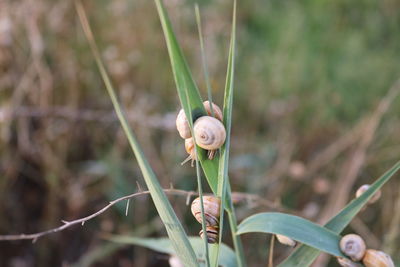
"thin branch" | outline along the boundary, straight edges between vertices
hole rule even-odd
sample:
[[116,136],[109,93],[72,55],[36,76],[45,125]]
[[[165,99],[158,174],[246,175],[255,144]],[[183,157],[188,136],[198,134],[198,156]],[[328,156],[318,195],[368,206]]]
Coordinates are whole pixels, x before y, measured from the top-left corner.
[[[29,234],[3,235],[0,235],[0,241],[25,240],[31,240],[34,244],[40,237],[62,231],[74,225],[79,224],[84,225],[88,221],[100,215],[113,206],[118,203],[122,201],[129,200],[135,197],[143,195],[147,195],[151,192],[147,191],[139,191],[139,192],[124,196],[114,200],[104,207],[96,212],[88,216],[78,219],[72,221],[62,220],[63,225],[56,228],[51,229],[41,232]],[[233,192],[232,197],[239,200],[243,200],[250,203],[259,202],[259,206],[266,206],[270,208],[277,209],[283,209],[277,206],[276,204],[260,198],[260,197],[255,195],[238,192]],[[169,195],[186,196],[186,203],[188,204],[192,196],[196,196],[199,194],[194,191],[189,191],[178,189],[171,188],[162,190]]]

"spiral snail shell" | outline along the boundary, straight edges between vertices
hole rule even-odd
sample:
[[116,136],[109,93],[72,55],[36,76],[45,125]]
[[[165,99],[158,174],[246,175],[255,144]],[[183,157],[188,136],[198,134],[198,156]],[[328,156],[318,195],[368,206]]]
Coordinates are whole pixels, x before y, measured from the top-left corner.
[[[219,222],[220,204],[220,198],[213,196],[203,196],[204,214],[204,215],[206,222],[205,222],[207,226],[217,226]],[[199,223],[202,223],[201,205],[200,198],[201,197],[197,197],[192,203],[191,207],[191,211],[194,216]]]
[[204,107],[206,111],[209,116],[212,116],[216,118],[221,121],[223,120],[223,114],[221,110],[217,104],[212,103],[212,110],[214,114],[214,116],[212,115],[210,101],[207,100],[203,102]]
[[186,139],[192,137],[188,121],[187,120],[185,113],[183,109],[181,109],[177,116],[176,122],[176,126],[179,133],[182,138]]
[[[193,135],[191,133],[189,124],[185,113],[183,109],[181,109],[178,114],[176,120],[176,126],[179,133],[182,138],[185,139],[189,138]],[[221,109],[215,104],[213,102],[210,106],[210,100],[209,102],[208,100],[203,102],[203,105],[206,111],[209,116],[212,116],[212,113],[214,113],[214,118],[215,116],[218,120],[222,121],[223,117]],[[214,112],[211,112],[211,105],[212,107],[212,111]]]
[[[362,194],[370,188],[370,186],[369,184],[365,184],[358,188],[358,190],[356,192],[356,198],[360,197]],[[372,204],[376,202],[380,199],[381,195],[381,191],[379,189],[370,199],[368,202],[368,204]]]
[[224,125],[218,120],[213,117],[208,116],[204,116],[195,121],[194,128],[194,132],[196,144],[200,147],[207,150],[215,150],[219,148],[224,144],[226,137],[226,133]]
[[296,245],[296,241],[295,241],[292,239],[286,236],[278,234],[276,234],[276,237],[278,241],[282,244],[287,245],[293,247]]
[[363,257],[366,251],[366,245],[364,241],[360,236],[353,234],[347,234],[349,235],[345,235],[340,241],[340,245],[339,243],[340,248],[343,253],[344,254],[349,257],[354,261],[360,261]]
[[395,267],[394,263],[390,256],[384,252],[371,249],[368,249],[365,254],[362,260],[363,264],[367,267]]
[[[219,236],[219,232],[218,227],[208,226],[206,226],[206,232],[207,242],[211,244],[217,243],[218,241]],[[202,229],[199,233],[199,236],[202,238],[204,238],[204,233]]]

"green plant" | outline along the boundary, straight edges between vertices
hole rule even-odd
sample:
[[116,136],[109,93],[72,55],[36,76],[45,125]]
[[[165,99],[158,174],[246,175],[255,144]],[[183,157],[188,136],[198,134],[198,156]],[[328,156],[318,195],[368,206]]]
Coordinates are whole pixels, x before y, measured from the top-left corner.
[[[303,244],[292,253],[280,266],[309,266],[322,250],[336,257],[345,257],[338,248],[340,234],[360,210],[372,197],[400,168],[400,161],[396,164],[373,184],[364,194],[350,203],[324,226],[317,225],[307,220],[291,215],[279,213],[263,213],[254,215],[246,219],[238,226],[231,196],[231,190],[228,176],[230,135],[233,105],[236,23],[236,1],[234,1],[233,18],[224,97],[223,114],[223,121],[226,131],[226,142],[219,151],[218,156],[211,160],[207,156],[206,151],[195,145],[196,163],[196,170],[200,199],[203,195],[201,175],[202,170],[213,193],[221,199],[220,221],[219,230],[223,231],[224,212],[226,211],[231,229],[234,246],[234,253],[222,243],[222,234],[217,244],[210,247],[204,239],[201,246],[198,238],[189,238],[185,233],[182,226],[164,193],[151,167],[143,153],[127,121],[102,61],[92,34],[82,8],[78,3],[77,7],[85,33],[89,41],[99,69],[116,112],[138,162],[155,205],[168,233],[169,239],[156,240],[114,237],[113,241],[140,245],[164,252],[176,254],[186,266],[198,266],[200,261],[208,266],[217,266],[218,263],[225,266],[246,266],[240,235],[253,232],[260,232],[284,235],[293,239]],[[201,96],[172,28],[167,12],[161,0],[155,0],[168,49],[178,94],[186,116],[189,120],[190,128],[193,134],[193,123],[200,117],[206,115]],[[203,50],[203,64],[208,90],[209,100],[212,102],[207,70],[204,59],[205,55]],[[204,208],[202,208],[202,228],[205,232]],[[198,18],[199,30],[201,32],[200,22]],[[197,8],[196,13],[199,19],[199,13]],[[231,260],[236,256],[236,261]],[[200,38],[202,44],[201,33]]]

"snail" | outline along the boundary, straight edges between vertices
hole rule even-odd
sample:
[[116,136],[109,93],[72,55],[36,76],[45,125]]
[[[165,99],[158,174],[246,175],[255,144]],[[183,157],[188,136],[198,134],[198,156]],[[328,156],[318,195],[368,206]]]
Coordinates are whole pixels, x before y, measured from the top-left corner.
[[212,110],[214,114],[214,116],[212,115],[210,101],[207,100],[203,102],[204,107],[206,111],[209,116],[212,116],[216,118],[221,121],[223,120],[223,114],[221,110],[216,104],[212,103]]
[[[193,135],[191,133],[189,124],[185,113],[183,109],[181,109],[178,114],[176,120],[176,126],[179,133],[182,138],[185,139],[189,138]],[[215,104],[210,105],[210,101],[204,101],[203,104],[206,111],[209,116],[212,116],[211,107],[212,105],[212,109],[215,117],[221,121],[222,121],[223,117],[221,109]]]
[[393,261],[389,255],[381,251],[374,250],[372,249],[368,249],[365,254],[362,260],[363,264],[367,267],[395,267]]
[[[366,184],[365,184],[358,188],[358,190],[356,192],[356,198],[360,197],[362,194],[370,188],[370,185]],[[372,196],[368,202],[368,204],[372,204],[378,201],[381,196],[381,191],[379,190]]]
[[353,234],[349,234],[342,237],[342,238],[339,245],[341,250],[345,255],[349,257],[354,261],[360,261],[363,257],[365,253],[366,249],[366,245],[364,241],[360,236]]
[[358,267],[359,265],[352,261],[346,258],[341,257],[337,257],[337,260],[340,266],[345,267]]
[[187,120],[185,113],[183,109],[182,108],[178,114],[176,121],[176,126],[179,133],[182,138],[186,139],[192,137],[188,121]]
[[224,125],[218,120],[213,117],[207,116],[203,116],[195,121],[193,131],[194,131],[195,139],[196,144],[200,147],[207,150],[215,150],[219,148],[224,144],[226,137],[226,133]]
[[[217,226],[219,222],[220,206],[220,198],[213,196],[203,196],[204,214],[204,215],[206,222],[205,222],[207,226]],[[191,209],[192,213],[196,219],[199,223],[202,223],[201,205],[200,198],[201,197],[198,197],[192,202]]]
[[278,241],[282,244],[287,245],[293,247],[296,245],[296,241],[295,241],[292,239],[286,236],[278,234],[276,234],[276,237]]
[[[207,225],[206,230],[207,242],[211,244],[217,243],[218,241],[219,236],[219,232],[218,227],[208,226]],[[199,235],[202,239],[204,235],[204,234],[203,230],[202,229],[199,233]]]
[[168,262],[169,262],[170,267],[184,267],[183,263],[180,260],[176,255],[171,255]]
[[185,148],[186,152],[190,155],[180,164],[182,165],[191,160],[191,165],[193,168],[193,162],[197,159],[195,151],[193,138],[192,137],[190,138],[185,139]]

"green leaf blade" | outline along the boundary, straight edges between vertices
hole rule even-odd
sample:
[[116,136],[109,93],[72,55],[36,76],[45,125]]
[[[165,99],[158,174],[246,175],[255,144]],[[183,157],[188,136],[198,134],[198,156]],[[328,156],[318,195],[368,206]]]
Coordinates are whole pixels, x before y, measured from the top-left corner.
[[259,232],[284,235],[304,244],[308,245],[335,256],[345,257],[340,251],[339,246],[340,236],[329,230],[316,224],[302,218],[296,216],[280,213],[262,213],[251,216],[243,221],[238,227],[237,235],[248,233]]

